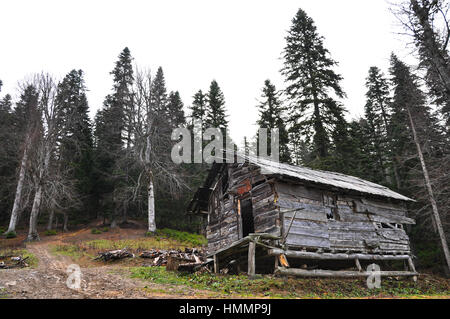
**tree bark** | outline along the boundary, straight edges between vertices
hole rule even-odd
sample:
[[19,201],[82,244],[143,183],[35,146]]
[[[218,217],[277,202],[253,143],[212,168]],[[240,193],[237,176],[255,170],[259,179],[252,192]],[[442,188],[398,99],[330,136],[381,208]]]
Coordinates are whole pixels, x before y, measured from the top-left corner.
[[149,170],[149,176],[148,195],[148,232],[152,232],[153,234],[156,230],[155,213],[154,187],[152,170]]
[[424,158],[418,138],[413,119],[409,108],[407,108],[409,118],[413,135],[414,141],[416,145],[418,154],[421,164],[426,186],[428,193],[430,202],[432,206],[434,221],[440,238],[441,244],[446,261],[449,274],[450,272],[450,254],[443,227],[440,217],[437,205],[432,188],[431,183],[426,165]]
[[68,220],[69,216],[67,212],[65,212],[64,215],[63,231],[64,232],[68,232]]
[[23,189],[24,184],[25,180],[26,169],[28,161],[29,148],[31,144],[31,139],[29,134],[26,139],[23,155],[20,168],[18,184],[17,183],[16,193],[10,220],[9,226],[7,232],[14,232],[17,224],[21,209]]
[[430,60],[436,72],[439,76],[446,91],[445,93],[447,97],[450,95],[450,69],[447,61],[446,60],[446,52],[437,41],[436,35],[430,22],[430,14],[431,6],[428,8],[419,4],[417,0],[411,0],[412,9],[419,22],[419,23],[422,28],[423,32],[422,36],[415,35],[427,51]]
[[54,213],[54,209],[51,209],[48,222],[47,226],[47,230],[51,230],[53,226]]
[[39,241],[40,239],[37,229],[37,221],[39,213],[41,203],[42,199],[42,192],[43,188],[41,184],[39,184],[35,194],[32,210],[30,215],[29,230],[27,241]]
[[47,140],[43,146],[43,163],[40,165],[38,179],[38,184],[34,199],[33,204],[32,210],[30,216],[29,232],[28,234],[27,241],[39,241],[40,239],[37,230],[37,222],[41,204],[42,202],[42,197],[44,180],[47,173],[48,168],[50,160],[51,152],[51,148]]

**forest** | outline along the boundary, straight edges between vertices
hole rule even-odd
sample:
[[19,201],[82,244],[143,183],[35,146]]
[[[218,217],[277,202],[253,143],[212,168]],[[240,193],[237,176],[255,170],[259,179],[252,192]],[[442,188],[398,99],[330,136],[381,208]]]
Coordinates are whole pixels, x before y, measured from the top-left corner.
[[[18,229],[27,229],[27,241],[38,241],[44,232],[54,230],[65,232],[95,220],[100,220],[111,228],[126,227],[130,219],[146,221],[151,234],[162,227],[200,233],[203,221],[186,213],[187,204],[208,173],[209,164],[175,164],[171,159],[171,150],[177,141],[172,139],[172,130],[181,127],[194,130],[194,121],[201,120],[203,132],[211,126],[229,134],[229,124],[225,93],[220,86],[220,80],[211,79],[210,86],[194,92],[192,98],[183,101],[178,90],[167,87],[163,67],[154,72],[142,67],[133,59],[132,48],[125,47],[119,54],[109,75],[104,78],[114,82],[100,109],[91,119],[84,70],[72,69],[60,80],[45,72],[29,76],[18,84],[19,98],[15,101],[9,92],[0,91],[0,231],[6,239],[15,237]],[[366,100],[363,117],[350,119],[344,102],[346,94],[341,85],[343,76],[336,71],[339,62],[326,47],[313,19],[301,8],[295,14],[285,37],[285,46],[279,50],[284,64],[280,71],[285,81],[283,88],[277,88],[269,78],[261,84],[259,104],[247,106],[257,108],[259,118],[256,124],[262,128],[279,130],[280,162],[359,177],[385,186],[417,201],[409,205],[409,215],[418,224],[407,229],[413,250],[424,258],[418,260],[426,267],[437,263],[450,265],[450,256],[447,245],[450,234],[450,107],[449,3],[445,0],[410,0],[400,5],[392,5],[392,12],[403,26],[405,45],[412,41],[418,65],[408,65],[393,52],[390,57],[390,69],[384,70],[374,65],[369,70],[364,84]],[[245,148],[256,141],[256,133],[238,142]]]

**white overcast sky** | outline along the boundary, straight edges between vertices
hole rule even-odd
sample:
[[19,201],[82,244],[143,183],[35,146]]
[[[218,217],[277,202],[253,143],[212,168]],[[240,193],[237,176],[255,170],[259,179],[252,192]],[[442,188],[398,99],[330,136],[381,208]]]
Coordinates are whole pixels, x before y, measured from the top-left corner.
[[61,78],[73,68],[84,70],[92,116],[102,105],[104,96],[111,92],[112,79],[109,73],[113,68],[118,55],[125,46],[129,47],[137,65],[156,71],[157,66],[163,66],[168,90],[179,90],[186,107],[191,103],[193,94],[200,89],[207,91],[212,79],[216,79],[224,92],[232,136],[237,141],[242,141],[244,135],[251,136],[255,133],[256,105],[265,79],[270,78],[280,90],[283,86],[283,80],[279,73],[282,63],[280,56],[285,43],[284,38],[298,9],[302,8],[313,18],[333,58],[340,63],[337,71],[345,77],[342,85],[348,96],[343,102],[350,112],[349,119],[362,114],[365,97],[364,83],[369,67],[375,65],[387,71],[390,53],[394,51],[402,58],[411,61],[410,48],[406,49],[407,39],[395,33],[401,31],[395,18],[389,11],[389,3],[384,0],[289,0],[278,1],[222,0],[166,0],[162,1],[138,0],[117,1],[83,0],[71,1],[29,0],[0,1],[0,78],[5,83],[1,94],[10,93],[17,97],[17,82],[35,72],[45,71]]

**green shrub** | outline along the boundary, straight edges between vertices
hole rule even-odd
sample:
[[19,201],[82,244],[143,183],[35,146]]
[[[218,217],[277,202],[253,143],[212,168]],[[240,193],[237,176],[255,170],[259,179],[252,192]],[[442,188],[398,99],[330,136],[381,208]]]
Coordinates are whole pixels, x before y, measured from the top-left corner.
[[175,239],[181,242],[188,243],[189,243],[195,246],[202,246],[207,244],[207,241],[205,237],[201,235],[180,231],[165,228],[160,230],[159,229],[156,231],[156,235],[159,236],[163,236]]
[[93,228],[92,230],[91,228],[91,233],[94,234],[102,234],[102,231],[97,229],[98,228]]
[[7,239],[16,238],[17,236],[16,232],[15,231],[11,231],[7,233],[6,232],[6,237]]
[[58,234],[59,233],[55,230],[48,230],[43,233],[47,236],[54,236]]
[[109,228],[107,227],[105,227],[100,230],[103,232],[108,232],[109,230]]
[[5,233],[7,229],[2,227],[0,227],[0,235]]

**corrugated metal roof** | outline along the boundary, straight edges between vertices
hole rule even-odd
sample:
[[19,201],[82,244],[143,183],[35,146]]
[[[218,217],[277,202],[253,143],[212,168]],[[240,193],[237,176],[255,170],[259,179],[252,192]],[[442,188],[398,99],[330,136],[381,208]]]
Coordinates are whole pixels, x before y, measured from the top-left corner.
[[265,158],[249,156],[244,156],[249,162],[262,168],[262,174],[269,175],[283,175],[302,180],[354,191],[391,198],[406,201],[414,201],[414,200],[395,192],[384,186],[367,181],[360,178],[338,173],[316,170],[311,169],[304,167],[278,163]]

